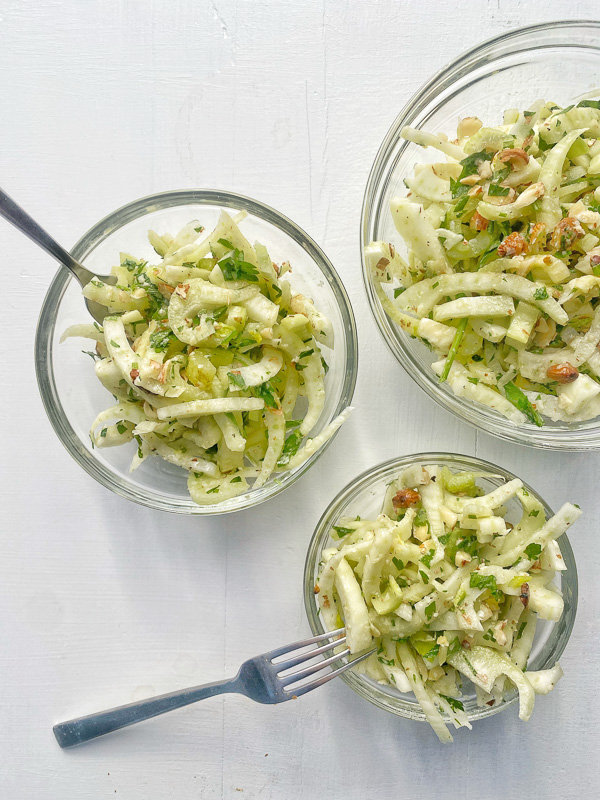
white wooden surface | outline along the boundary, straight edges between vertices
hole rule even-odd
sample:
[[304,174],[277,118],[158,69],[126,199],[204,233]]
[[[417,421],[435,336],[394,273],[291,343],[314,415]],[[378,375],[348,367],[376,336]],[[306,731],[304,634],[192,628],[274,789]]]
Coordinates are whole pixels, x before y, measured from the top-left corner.
[[[384,346],[367,309],[359,269],[358,222],[364,184],[379,142],[402,105],[430,74],[467,47],[513,26],[570,15],[574,18],[597,16],[597,3],[552,0],[453,2],[265,0],[168,1],[4,0],[0,5],[0,183],[68,246],[99,217],[127,201],[155,191],[183,187],[223,187],[258,197],[292,217],[322,244],[347,284],[359,324],[360,364],[355,416],[314,470],[280,498],[246,513],[202,522],[139,509],[98,486],[69,458],[49,427],[37,393],[33,362],[34,323],[53,268],[34,246],[6,225],[0,225],[5,280],[0,321],[2,433],[0,592],[0,797],[14,800],[208,798],[364,798],[396,796],[414,800],[594,796],[599,660],[597,567],[598,456],[557,455],[511,446],[474,432],[434,405],[405,375]],[[139,697],[233,674],[242,659],[308,633],[301,597],[304,554],[315,523],[331,498],[360,471],[394,455],[433,449],[475,453],[520,473],[556,505],[568,498],[581,504],[587,514],[571,535],[579,561],[581,604],[575,631],[563,661],[567,676],[553,695],[539,699],[533,719],[525,726],[511,710],[458,735],[454,745],[442,749],[427,727],[392,717],[359,699],[341,683],[280,707],[262,707],[234,696],[208,701],[70,752],[59,751],[51,732],[53,722]]]

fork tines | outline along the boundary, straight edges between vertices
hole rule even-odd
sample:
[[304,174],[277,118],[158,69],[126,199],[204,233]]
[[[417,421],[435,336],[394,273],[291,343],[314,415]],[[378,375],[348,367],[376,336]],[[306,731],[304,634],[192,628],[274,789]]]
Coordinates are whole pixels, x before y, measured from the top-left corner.
[[[357,663],[369,656],[374,651],[369,651],[350,659],[351,651],[347,646],[338,652],[334,651],[346,643],[345,627],[336,630],[324,633],[283,647],[269,653],[271,662],[277,671],[277,677],[284,691],[290,695],[290,699],[300,696],[320,686],[353,667]],[[340,667],[304,684],[300,684],[304,679],[333,665],[343,659],[348,659]],[[292,668],[332,651],[334,653],[327,657],[296,671],[289,672]],[[333,640],[317,647],[297,653],[297,651],[328,639]],[[291,656],[281,661],[276,660],[285,656]]]

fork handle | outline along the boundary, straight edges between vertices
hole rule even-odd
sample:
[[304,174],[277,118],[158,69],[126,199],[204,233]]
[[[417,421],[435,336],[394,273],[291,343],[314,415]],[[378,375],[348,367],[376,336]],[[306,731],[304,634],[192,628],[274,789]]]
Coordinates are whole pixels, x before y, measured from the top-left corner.
[[236,678],[219,681],[161,695],[100,712],[77,718],[55,725],[52,730],[61,748],[68,748],[131,725],[210,697],[225,693],[235,693],[240,691]]
[[61,264],[68,268],[82,285],[89,282],[93,275],[86,269],[64,248],[49,234],[20,206],[0,188],[0,215],[7,220]]

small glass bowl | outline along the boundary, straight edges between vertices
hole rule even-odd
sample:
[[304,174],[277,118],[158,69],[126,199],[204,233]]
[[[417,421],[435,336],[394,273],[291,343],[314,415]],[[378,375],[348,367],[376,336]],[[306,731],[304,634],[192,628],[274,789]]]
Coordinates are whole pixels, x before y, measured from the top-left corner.
[[[319,567],[323,550],[336,544],[330,537],[331,528],[340,518],[360,516],[366,519],[375,519],[381,510],[387,486],[404,468],[414,464],[423,466],[432,465],[446,466],[455,471],[472,471],[478,475],[478,483],[489,491],[515,478],[513,474],[493,464],[474,457],[444,453],[425,453],[393,459],[366,471],[340,492],[321,517],[310,543],[305,564],[304,581],[304,603],[311,629],[315,635],[325,632],[318,610],[318,602],[314,590],[320,571]],[[559,659],[565,648],[571,634],[577,610],[578,583],[574,556],[567,535],[561,535],[559,542],[567,570],[557,574],[555,582],[564,597],[564,611],[559,621],[555,623],[538,619],[535,638],[528,664],[528,670],[539,670],[552,667]],[[413,720],[426,721],[425,716],[414,696],[401,693],[392,687],[377,682],[363,674],[351,670],[342,674],[341,678],[358,694],[380,708]],[[461,698],[470,721],[486,718],[495,714],[513,704],[519,698],[516,690],[506,694],[505,701],[494,706],[478,707],[474,690],[470,693],[464,685],[465,695]],[[552,516],[553,511],[534,489],[524,483],[526,489],[543,504],[547,517]],[[520,509],[520,504],[515,497],[506,504],[508,518]]]
[[[443,132],[455,139],[458,120],[466,116],[478,116],[485,125],[501,123],[504,110],[511,108],[522,109],[540,97],[565,105],[588,95],[598,96],[600,81],[600,21],[549,22],[515,30],[488,41],[469,51],[452,62],[422,87],[403,109],[387,134],[378,152],[368,180],[363,203],[361,227],[362,248],[376,240],[390,241],[404,257],[407,251],[403,241],[395,229],[389,207],[391,197],[407,195],[403,180],[412,174],[415,164],[437,162],[441,155],[432,148],[425,149],[401,139],[400,132],[405,125],[433,132]],[[363,259],[363,273],[369,303],[379,329],[392,352],[413,379],[439,404],[476,427],[510,441],[548,449],[587,450],[600,448],[600,420],[572,423],[546,421],[541,429],[528,422],[517,427],[496,411],[455,395],[446,383],[440,384],[430,365],[436,358],[421,342],[412,339],[387,316],[376,293],[372,277]]]
[[[255,200],[228,192],[201,190],[182,190],[153,195],[133,202],[119,209],[93,226],[74,246],[72,254],[93,272],[106,275],[122,251],[150,260],[157,258],[147,239],[147,229],[174,233],[191,220],[198,218],[208,231],[215,225],[222,209],[248,212],[241,226],[248,239],[263,242],[276,262],[290,260],[293,270],[290,280],[293,288],[313,298],[317,306],[333,321],[336,348],[324,352],[328,365],[325,406],[313,437],[350,404],[357,376],[357,340],[353,312],[342,282],[325,254],[307,234],[282,214]],[[89,320],[80,286],[62,267],[54,277],[43,304],[37,328],[35,359],[39,388],[46,411],[57,435],[75,460],[95,479],[121,496],[155,509],[193,515],[221,514],[253,506],[283,491],[316,462],[323,448],[297,469],[270,479],[264,486],[213,506],[201,507],[192,502],[187,490],[187,472],[156,457],[149,458],[133,473],[128,472],[134,445],[92,450],[88,429],[98,413],[111,405],[112,398],[96,378],[89,357],[81,352],[90,348],[84,340],[69,339],[60,345],[60,336],[68,326]]]

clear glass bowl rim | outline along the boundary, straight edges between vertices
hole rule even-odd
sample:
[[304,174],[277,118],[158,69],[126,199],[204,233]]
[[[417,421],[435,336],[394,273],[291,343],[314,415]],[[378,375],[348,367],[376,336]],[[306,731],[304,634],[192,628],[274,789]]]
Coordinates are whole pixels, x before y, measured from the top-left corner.
[[[314,588],[319,558],[328,540],[331,527],[344,512],[345,508],[360,494],[380,478],[388,477],[413,464],[436,464],[456,469],[486,473],[502,477],[508,481],[518,476],[495,464],[469,455],[439,452],[411,454],[386,461],[366,470],[339,492],[322,515],[316,527],[308,547],[304,571],[304,606],[311,630],[315,636],[325,632],[319,614]],[[568,587],[572,597],[571,604],[566,603],[560,623],[555,623],[546,646],[548,650],[542,669],[553,666],[563,653],[572,632],[577,610],[578,598],[578,579],[574,555],[567,534],[560,536],[561,549],[567,570],[561,573],[562,588]],[[378,707],[403,717],[424,722],[426,718],[416,700],[406,701],[400,698],[392,698],[373,683],[367,681],[352,671],[341,674],[340,678],[358,694]],[[493,716],[516,702],[519,694],[515,692],[503,703],[493,707],[478,708],[469,714],[469,719],[473,721]],[[548,504],[535,489],[523,482],[524,486],[544,507],[547,518],[554,513]]]
[[388,171],[389,163],[402,128],[412,123],[422,111],[435,101],[439,94],[450,87],[458,80],[476,69],[485,67],[489,72],[493,71],[495,61],[500,57],[549,47],[560,48],[578,47],[596,51],[600,56],[600,20],[561,20],[514,29],[485,41],[456,58],[438,72],[417,91],[399,113],[386,135],[377,153],[367,181],[361,212],[361,254],[363,281],[369,306],[382,337],[395,357],[414,381],[433,399],[444,408],[475,427],[510,442],[546,449],[573,451],[595,450],[600,448],[600,424],[587,423],[573,424],[571,428],[537,428],[529,423],[516,427],[499,414],[476,404],[464,401],[450,392],[442,390],[432,372],[423,369],[420,362],[412,353],[405,334],[401,335],[383,310],[375,292],[364,257],[364,247],[375,238],[374,229],[382,211],[379,207],[381,182]]
[[[35,342],[35,364],[38,386],[44,407],[51,424],[59,439],[73,458],[94,479],[120,496],[147,507],[169,512],[198,516],[219,515],[253,507],[283,491],[299,479],[317,460],[334,439],[335,435],[307,461],[291,474],[283,473],[278,483],[273,483],[242,496],[243,502],[221,510],[218,506],[194,506],[191,501],[161,498],[116,476],[104,467],[84,446],[71,426],[63,409],[54,379],[52,349],[57,313],[66,290],[73,279],[67,269],[61,267],[54,276],[44,299],[38,321]],[[103,241],[121,227],[149,213],[183,205],[205,205],[246,210],[250,214],[275,226],[292,239],[306,252],[323,274],[334,294],[346,334],[347,356],[340,397],[333,418],[342,412],[351,402],[355,387],[358,368],[358,348],[355,318],[345,287],[331,262],[317,243],[301,228],[282,213],[259,201],[241,194],[222,190],[198,189],[182,189],[153,194],[128,203],[103,218],[90,228],[74,245],[70,253],[81,262]]]

